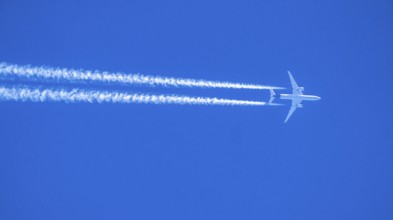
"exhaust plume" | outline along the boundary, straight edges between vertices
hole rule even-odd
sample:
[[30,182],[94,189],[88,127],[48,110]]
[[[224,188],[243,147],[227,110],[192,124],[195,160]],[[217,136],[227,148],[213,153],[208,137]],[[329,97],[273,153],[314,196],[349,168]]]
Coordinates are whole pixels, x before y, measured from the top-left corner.
[[15,65],[6,63],[0,63],[0,77],[17,77],[22,79],[26,79],[63,82],[98,83],[111,83],[123,85],[145,85],[154,86],[177,87],[189,87],[212,88],[243,89],[253,89],[257,90],[272,89],[283,89],[282,87],[278,87],[262,85],[224,82],[179,78],[175,78],[154,76],[135,74],[112,73],[95,71],[54,68],[48,67],[36,67]]
[[169,95],[153,95],[102,91],[94,91],[74,89],[70,90],[58,89],[42,89],[22,87],[13,87],[9,88],[0,86],[0,100],[6,101],[39,102],[55,102],[78,103],[80,102],[85,103],[140,103],[163,104],[178,104],[201,105],[219,105],[242,106],[257,106],[270,105],[264,102],[243,100],[223,99],[218,98],[196,97]]

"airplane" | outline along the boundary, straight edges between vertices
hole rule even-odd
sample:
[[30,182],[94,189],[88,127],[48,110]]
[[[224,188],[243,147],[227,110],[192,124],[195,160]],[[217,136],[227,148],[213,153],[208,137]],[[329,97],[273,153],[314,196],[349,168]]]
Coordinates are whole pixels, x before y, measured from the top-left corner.
[[[316,101],[322,99],[318,96],[312,95],[303,95],[304,87],[299,87],[293,77],[290,71],[288,71],[288,72],[292,87],[292,94],[280,94],[280,99],[291,100],[292,104],[288,114],[284,122],[285,124],[297,108],[301,108],[304,106],[300,103],[303,101]],[[273,104],[272,103],[276,97],[276,95],[272,88],[271,90],[270,88],[270,97],[269,104]]]

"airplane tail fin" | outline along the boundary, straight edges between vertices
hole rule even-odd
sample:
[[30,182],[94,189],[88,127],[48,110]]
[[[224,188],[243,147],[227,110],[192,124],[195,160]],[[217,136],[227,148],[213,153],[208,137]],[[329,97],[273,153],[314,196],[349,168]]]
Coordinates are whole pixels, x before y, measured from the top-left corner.
[[269,104],[272,104],[274,100],[276,97],[276,95],[273,89],[270,89],[270,95]]

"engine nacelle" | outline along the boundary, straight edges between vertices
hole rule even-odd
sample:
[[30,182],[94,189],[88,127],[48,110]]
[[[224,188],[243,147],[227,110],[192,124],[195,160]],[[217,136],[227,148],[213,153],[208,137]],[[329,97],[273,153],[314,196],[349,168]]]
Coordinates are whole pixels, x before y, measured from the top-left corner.
[[302,104],[298,104],[297,107],[298,108],[303,108],[303,105]]
[[299,90],[303,92],[304,91],[304,87],[299,87]]

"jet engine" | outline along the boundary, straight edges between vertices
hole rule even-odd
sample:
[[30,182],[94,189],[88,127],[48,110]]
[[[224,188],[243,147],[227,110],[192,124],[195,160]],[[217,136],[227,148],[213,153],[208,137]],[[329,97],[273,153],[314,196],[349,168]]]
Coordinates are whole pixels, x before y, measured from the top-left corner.
[[297,104],[297,108],[303,108],[303,105],[301,104]]
[[299,87],[299,90],[303,92],[304,91],[304,87]]

